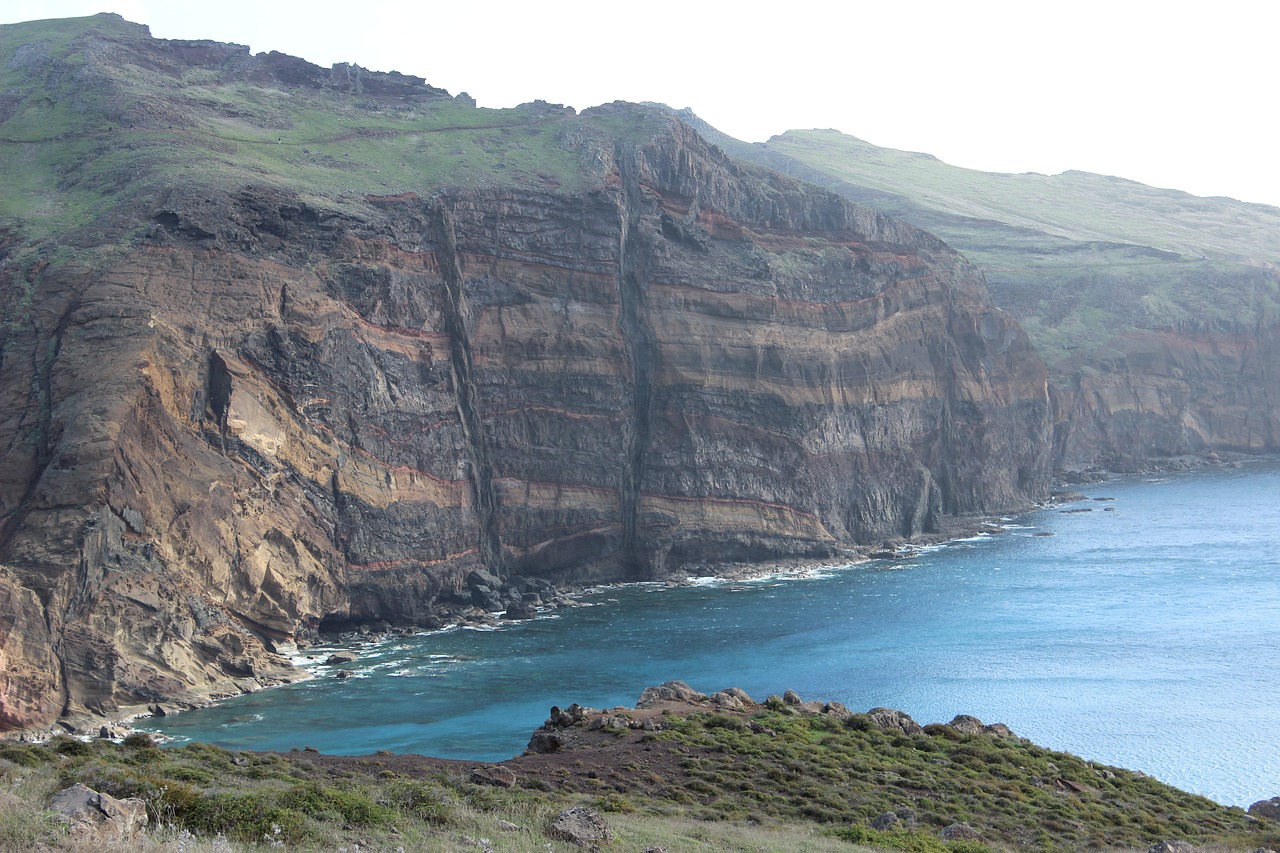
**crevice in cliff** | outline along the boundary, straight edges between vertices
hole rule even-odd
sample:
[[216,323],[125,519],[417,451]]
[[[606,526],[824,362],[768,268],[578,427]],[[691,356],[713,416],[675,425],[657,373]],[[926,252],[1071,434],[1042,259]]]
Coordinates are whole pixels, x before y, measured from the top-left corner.
[[616,157],[622,179],[622,196],[618,203],[619,231],[617,286],[619,301],[619,323],[626,349],[632,389],[631,417],[623,422],[623,463],[619,485],[622,534],[622,560],[626,569],[635,577],[648,576],[647,560],[641,558],[639,540],[640,498],[645,458],[650,440],[653,395],[651,381],[654,345],[644,314],[645,281],[641,242],[633,237],[632,228],[641,216],[643,195],[631,156],[619,146]]
[[457,247],[455,226],[452,213],[441,204],[436,211],[435,222],[438,233],[438,259],[445,290],[443,321],[450,344],[450,371],[458,413],[467,448],[471,486],[479,528],[479,548],[482,560],[491,571],[501,573],[505,566],[498,524],[498,502],[486,437],[476,403],[477,393],[473,377],[473,361],[469,335],[466,326],[466,307],[463,278]]
[[63,338],[73,313],[79,308],[79,298],[75,297],[68,303],[44,346],[34,345],[32,351],[32,379],[31,394],[36,412],[36,422],[30,436],[33,446],[35,466],[26,484],[23,495],[9,515],[0,520],[0,559],[8,561],[13,537],[29,512],[35,493],[53,456],[53,402],[52,371],[60,352]]
[[226,444],[229,407],[232,390],[232,378],[226,363],[216,351],[211,351],[208,359],[206,385],[207,414],[212,417],[218,428],[222,453],[226,453]]

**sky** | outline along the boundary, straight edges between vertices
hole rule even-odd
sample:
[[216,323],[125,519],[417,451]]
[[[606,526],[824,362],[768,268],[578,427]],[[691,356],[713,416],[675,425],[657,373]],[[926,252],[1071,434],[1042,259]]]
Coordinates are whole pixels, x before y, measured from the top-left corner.
[[1019,0],[874,0],[784,0],[768,4],[706,0],[623,2],[453,0],[306,2],[223,0],[210,3],[175,3],[170,0],[0,0],[0,23],[110,11],[150,27],[154,37],[227,41],[299,56],[322,66],[348,61],[370,69],[415,75],[452,93],[468,92],[484,107],[503,107],[538,99],[582,108],[614,100],[655,101],[689,109],[739,140],[762,141],[789,129],[834,128],[878,145],[928,153],[954,165],[990,171],[1058,173],[1068,168],[1119,176],[1157,186],[1280,206],[1280,180],[1275,37],[1280,31],[1280,4],[1271,0],[1161,0]]

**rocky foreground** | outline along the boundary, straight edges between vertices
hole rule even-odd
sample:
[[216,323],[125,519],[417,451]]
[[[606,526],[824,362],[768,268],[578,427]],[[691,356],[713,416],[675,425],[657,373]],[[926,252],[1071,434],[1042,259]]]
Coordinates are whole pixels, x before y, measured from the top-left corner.
[[[0,745],[0,780],[28,798],[4,797],[9,817],[0,822],[0,849],[11,849],[21,830],[26,849],[202,849],[223,849],[256,844],[294,849],[449,850],[609,849],[622,851],[899,849],[916,851],[1043,850],[1264,851],[1280,848],[1280,797],[1248,809],[1225,807],[1130,771],[1039,748],[1002,726],[962,715],[945,724],[920,725],[905,713],[883,707],[857,714],[834,702],[805,701],[791,691],[757,702],[737,688],[704,695],[677,681],[646,689],[634,708],[553,708],[522,756],[492,765],[411,755],[329,756],[307,748],[287,754],[232,753],[205,744],[160,750],[141,734],[118,744],[61,739],[42,745]],[[45,805],[60,817],[43,817]]]

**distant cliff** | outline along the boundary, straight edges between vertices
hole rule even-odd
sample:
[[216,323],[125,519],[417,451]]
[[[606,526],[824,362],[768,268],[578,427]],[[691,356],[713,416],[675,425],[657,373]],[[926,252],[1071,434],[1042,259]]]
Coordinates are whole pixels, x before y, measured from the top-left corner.
[[[0,115],[10,205],[0,266],[6,321],[0,343],[0,728],[47,725],[63,714],[96,713],[273,678],[285,671],[272,652],[324,625],[374,620],[419,624],[463,589],[472,570],[564,581],[660,579],[690,564],[839,555],[854,546],[945,529],[949,519],[1022,507],[1047,495],[1052,425],[1046,370],[1018,325],[991,304],[980,274],[936,238],[828,192],[731,159],[667,113],[621,103],[579,115],[547,104],[487,112],[415,80],[202,42],[163,42],[110,15],[0,30],[9,103]],[[60,85],[79,116],[59,131],[63,107],[40,99]]]
[[834,131],[792,131],[755,146],[734,140],[683,114],[732,154],[827,187],[852,200],[900,217],[936,234],[967,255],[982,270],[997,304],[1021,322],[1050,368],[1055,400],[1055,463],[1064,469],[1098,465],[1120,471],[1182,455],[1224,451],[1280,453],[1280,208],[1153,188],[1122,179],[1079,172],[1050,176],[993,174],[950,166],[928,155],[884,149]]

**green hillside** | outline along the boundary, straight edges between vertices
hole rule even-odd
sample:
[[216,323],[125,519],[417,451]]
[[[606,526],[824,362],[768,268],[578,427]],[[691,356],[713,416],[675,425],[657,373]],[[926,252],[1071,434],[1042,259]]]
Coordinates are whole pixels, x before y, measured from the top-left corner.
[[109,13],[81,19],[33,22],[0,28],[0,163],[0,224],[34,241],[57,233],[60,244],[94,245],[124,236],[109,213],[127,198],[153,198],[169,186],[237,188],[257,184],[287,188],[304,200],[322,199],[330,211],[361,205],[367,195],[432,192],[439,188],[514,185],[573,191],[600,174],[592,142],[654,132],[655,113],[599,111],[591,118],[545,103],[492,111],[401,74],[373,74],[353,65],[325,69],[279,53],[251,57],[247,48],[204,42],[153,41],[146,28]]

